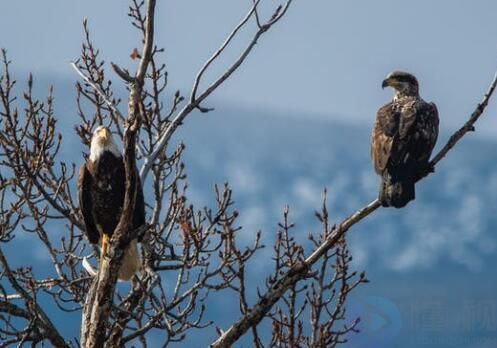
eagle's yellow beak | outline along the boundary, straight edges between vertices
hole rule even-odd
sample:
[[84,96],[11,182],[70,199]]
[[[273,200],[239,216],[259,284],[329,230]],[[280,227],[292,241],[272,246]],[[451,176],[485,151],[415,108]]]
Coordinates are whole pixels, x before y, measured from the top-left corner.
[[98,131],[98,136],[102,141],[104,144],[108,143],[109,140],[111,135],[108,129],[107,128],[103,128]]

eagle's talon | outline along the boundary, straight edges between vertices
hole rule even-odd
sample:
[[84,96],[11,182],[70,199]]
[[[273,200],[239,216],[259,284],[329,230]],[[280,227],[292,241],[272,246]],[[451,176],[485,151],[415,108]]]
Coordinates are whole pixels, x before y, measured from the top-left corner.
[[108,260],[106,261],[110,261],[112,259],[112,255],[109,255],[111,254],[107,252],[104,256],[103,254],[103,259]]

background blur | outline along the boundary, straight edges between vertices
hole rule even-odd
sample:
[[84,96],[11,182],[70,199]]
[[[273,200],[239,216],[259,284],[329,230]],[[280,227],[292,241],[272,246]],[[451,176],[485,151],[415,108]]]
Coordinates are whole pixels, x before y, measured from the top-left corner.
[[[465,121],[483,95],[497,68],[497,26],[495,22],[497,3],[492,0],[459,0],[295,1],[286,17],[264,36],[243,67],[204,104],[217,110],[206,115],[193,114],[175,139],[187,143],[186,164],[190,180],[190,200],[197,205],[212,203],[212,185],[229,181],[232,185],[248,242],[259,228],[268,242],[272,241],[283,207],[288,204],[302,239],[320,227],[312,216],[320,206],[324,186],[329,190],[330,213],[338,221],[375,198],[378,183],[369,160],[369,135],[377,108],[391,98],[391,92],[381,90],[381,81],[388,72],[399,69],[407,70],[419,77],[422,97],[437,104],[441,119],[440,147],[454,130]],[[361,316],[361,334],[351,338],[350,347],[467,347],[488,348],[497,346],[497,151],[497,100],[493,100],[475,133],[468,136],[443,161],[435,174],[417,186],[417,200],[401,211],[381,210],[352,229],[348,235],[356,268],[366,270],[371,283],[356,292],[350,305],[350,313]],[[128,56],[139,44],[136,33],[127,22],[127,2],[88,0],[84,2],[19,0],[0,3],[0,46],[7,49],[20,85],[30,71],[35,74],[36,90],[42,96],[50,84],[55,84],[55,103],[61,125],[70,135],[77,122],[73,86],[77,76],[68,63],[78,57],[82,36],[82,20],[87,16],[94,41],[107,62],[113,61],[132,70],[135,64]],[[197,71],[247,11],[252,1],[209,0],[162,1],[158,4],[156,43],[167,48],[164,57],[169,73],[169,97],[178,89],[187,95]],[[214,78],[239,53],[250,33],[246,31],[207,77]],[[77,159],[84,147],[68,136],[65,155]],[[25,247],[34,248],[33,259],[49,263],[41,249],[26,238]],[[259,276],[270,259],[269,249],[253,264]],[[267,0],[261,10],[268,17],[278,1]],[[67,325],[66,332],[77,334],[77,317],[74,325]],[[54,321],[67,322],[63,317]]]

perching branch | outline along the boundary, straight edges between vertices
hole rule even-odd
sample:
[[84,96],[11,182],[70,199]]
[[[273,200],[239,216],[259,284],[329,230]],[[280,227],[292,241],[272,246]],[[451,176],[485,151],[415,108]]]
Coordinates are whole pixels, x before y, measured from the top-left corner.
[[[345,233],[353,226],[381,207],[380,200],[376,199],[348,217],[339,224],[331,229],[328,236],[324,242],[318,247],[302,262],[297,264],[291,269],[266,293],[261,298],[250,310],[248,314],[239,319],[236,323],[226,330],[211,346],[213,348],[230,347],[244,334],[252,327],[257,326],[264,317],[265,317],[272,307],[285,293],[289,289],[302,279],[306,278],[311,267],[336,245],[339,240],[344,237]],[[474,126],[485,110],[489,101],[492,96],[497,85],[497,74],[496,74],[485,95],[465,124],[450,137],[447,143],[434,157],[430,164],[433,169],[437,165],[458,142],[465,135],[469,132],[475,130]],[[427,176],[432,172],[427,172],[425,176]]]
[[155,5],[155,0],[148,0],[147,11],[144,49],[137,73],[133,81],[130,85],[130,91],[128,105],[128,113],[124,135],[125,191],[123,207],[119,222],[112,236],[109,249],[110,259],[102,259],[99,266],[99,272],[92,285],[83,310],[84,325],[82,325],[82,346],[87,347],[103,347],[106,339],[106,331],[112,306],[118,271],[128,243],[137,237],[132,229],[133,215],[136,200],[137,174],[135,169],[136,157],[135,153],[137,136],[144,115],[142,97],[142,90],[146,71],[151,58],[151,48],[153,44],[153,40]]

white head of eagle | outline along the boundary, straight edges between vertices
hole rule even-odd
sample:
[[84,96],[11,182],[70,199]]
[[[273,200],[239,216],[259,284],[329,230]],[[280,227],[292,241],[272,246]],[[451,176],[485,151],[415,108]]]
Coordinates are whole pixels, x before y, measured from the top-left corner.
[[100,126],[95,129],[91,140],[90,153],[90,160],[95,163],[101,156],[105,151],[109,151],[116,157],[121,157],[121,154],[115,142],[111,132],[106,126]]

